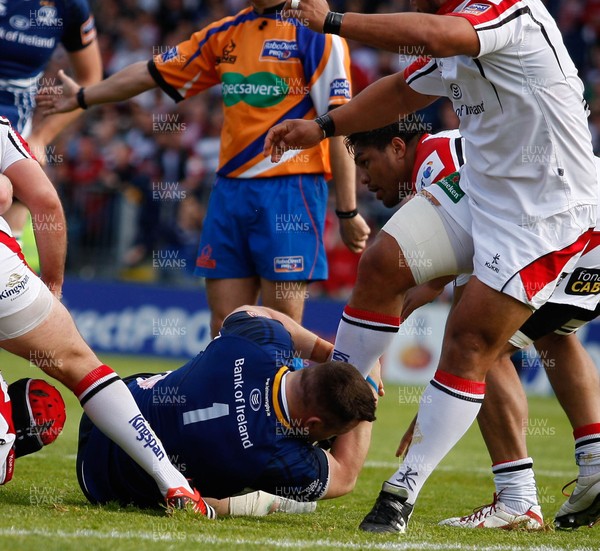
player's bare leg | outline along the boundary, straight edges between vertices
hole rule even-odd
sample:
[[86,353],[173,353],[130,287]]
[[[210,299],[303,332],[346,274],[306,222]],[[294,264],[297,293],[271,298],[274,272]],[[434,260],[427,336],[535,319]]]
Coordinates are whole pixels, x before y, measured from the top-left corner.
[[477,419],[484,440],[494,465],[523,458],[528,456],[525,434],[523,428],[528,418],[528,409],[527,398],[515,368],[508,356],[504,356],[501,361],[492,367],[487,374],[486,379],[487,393]]
[[224,319],[235,309],[246,304],[257,304],[258,296],[260,289],[260,282],[258,277],[248,277],[250,278],[206,279],[206,294],[208,303],[211,313],[211,337],[215,337],[218,333],[222,325]]
[[364,253],[359,264],[357,281],[348,304],[345,308],[338,328],[333,359],[350,362],[366,377],[393,339],[399,328],[401,311],[405,292],[416,284],[409,266],[396,240],[388,233],[381,231],[377,236],[374,242]]
[[31,331],[19,337],[2,341],[1,346],[6,350],[23,358],[40,367],[44,372],[56,379],[72,390],[91,371],[102,363],[81,337],[78,332],[70,315],[66,309],[57,299],[53,297],[51,311],[47,318]]
[[[415,427],[415,437],[400,468],[386,481],[372,511],[365,518],[359,527],[366,531],[379,532],[383,531],[404,532],[417,497],[429,475],[469,428],[477,416],[485,395],[485,375],[502,352],[508,340],[531,314],[531,310],[523,304],[508,296],[493,290],[473,276],[466,285],[460,300],[451,313],[446,327],[441,358],[434,378],[423,393]],[[392,519],[389,515],[395,508],[396,512]]]
[[453,310],[449,317],[444,338],[443,350],[439,365],[439,369],[454,375],[478,382],[484,382],[486,373],[500,355],[509,339],[522,324],[532,313],[530,308],[513,298],[490,288],[473,276],[467,284],[460,300]]
[[307,297],[307,288],[308,286],[306,281],[272,281],[261,278],[261,299],[264,306],[271,308],[287,315],[301,325],[305,300]]
[[184,476],[172,465],[160,441],[142,415],[127,387],[116,373],[101,362],[79,334],[68,310],[44,287],[37,300],[51,300],[50,313],[38,326],[21,336],[1,342],[2,348],[26,359],[49,375],[65,384],[77,397],[93,423],[124,450],[153,478],[170,505],[173,499],[190,502],[196,511],[213,518],[215,512],[204,503],[198,492],[193,491]]
[[536,347],[540,353],[548,376],[558,399],[569,419],[574,430],[576,463],[579,467],[577,484],[570,497],[560,508],[555,519],[556,528],[575,528],[596,522],[600,516],[600,379],[596,366],[576,335],[560,335],[552,333],[536,341]]
[[598,371],[592,359],[575,334],[563,335],[552,333],[537,340],[534,344],[540,355],[547,374],[558,400],[570,420],[573,429],[592,423],[600,422],[600,379]]
[[443,520],[440,524],[464,528],[505,528],[513,526],[521,528],[538,529],[543,528],[543,515],[539,506],[532,459],[528,456],[525,429],[528,417],[527,399],[521,383],[514,366],[510,360],[510,354],[515,351],[514,347],[507,345],[507,351],[486,375],[486,392],[485,399],[477,417],[478,423],[492,461],[492,470],[494,475],[495,493],[494,498],[489,505],[476,509],[474,513]]
[[359,264],[357,282],[348,305],[353,308],[370,310],[384,314],[395,316],[399,316],[402,309],[403,298],[406,291],[415,285],[415,281],[409,266],[396,240],[390,235],[382,231],[377,236],[374,243],[365,251]]
[[419,410],[415,432],[419,431],[423,435],[418,441],[414,441],[401,468],[388,480],[401,486],[408,473],[413,473],[409,487],[409,502],[413,503],[426,479],[441,460],[463,435],[477,417],[485,394],[485,374],[494,364],[505,348],[507,341],[531,314],[531,310],[523,304],[508,296],[494,290],[472,277],[466,285],[460,300],[449,316],[444,337],[442,353],[434,379],[426,389]]
[[[523,515],[529,514],[528,525],[540,525],[530,513],[536,513],[541,519],[541,511],[537,511],[537,502],[532,460],[528,457],[525,438],[528,419],[526,397],[509,357],[516,349],[508,344],[504,356],[488,373],[486,398],[477,419],[492,460],[498,501],[507,506],[511,512]],[[588,460],[582,463],[585,475],[580,472],[582,477],[592,476],[600,472],[600,447],[594,441],[600,426],[600,378],[596,367],[576,336],[551,333],[536,340],[535,344],[549,379],[553,386],[558,399],[570,420],[576,436],[581,433],[576,456],[585,456]],[[506,517],[506,507],[498,514],[489,508],[478,514],[444,520],[443,524],[472,528],[483,525],[496,527],[500,525],[493,522],[495,516]],[[600,493],[599,487],[594,495]]]

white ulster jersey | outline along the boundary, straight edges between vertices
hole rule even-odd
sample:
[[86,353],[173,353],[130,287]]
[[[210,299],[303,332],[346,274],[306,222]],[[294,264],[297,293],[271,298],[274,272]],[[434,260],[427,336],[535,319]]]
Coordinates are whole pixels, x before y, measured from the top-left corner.
[[[32,159],[28,146],[21,136],[12,127],[9,121],[4,117],[0,116],[0,173],[4,173],[5,170],[15,162],[24,159]],[[0,230],[12,236],[10,228],[4,219],[0,216]]]
[[464,140],[457,129],[423,136],[416,147],[415,162],[412,176],[416,193],[425,189],[439,201],[442,206],[455,221],[466,231],[470,234],[472,220],[468,204],[468,200],[460,186],[459,171],[465,162],[464,151]]
[[583,85],[567,52],[555,22],[539,0],[488,0],[484,2],[451,0],[442,7],[437,14],[464,17],[474,26],[480,42],[480,51],[477,57],[459,56],[441,59],[421,58],[407,68],[404,74],[407,83],[419,93],[449,97],[460,120],[460,131],[465,139],[465,154],[469,161],[461,173],[461,188],[487,212],[515,223],[549,216],[576,206],[596,204],[597,186],[591,139],[587,124],[587,106],[583,98]]

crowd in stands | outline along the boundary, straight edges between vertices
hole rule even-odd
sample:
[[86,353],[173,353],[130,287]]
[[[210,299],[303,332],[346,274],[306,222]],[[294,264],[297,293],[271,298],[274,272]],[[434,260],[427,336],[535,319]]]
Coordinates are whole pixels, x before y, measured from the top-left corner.
[[[216,88],[177,105],[159,90],[148,92],[129,102],[93,108],[60,135],[47,152],[48,170],[63,199],[69,224],[69,271],[74,275],[166,279],[198,284],[192,276],[199,234],[218,159],[219,136],[221,124],[220,89]],[[105,75],[109,75],[129,64],[163,52],[212,21],[237,12],[248,3],[240,0],[90,0],[96,19]],[[587,100],[591,107],[590,125],[596,151],[600,154],[600,0],[549,0],[545,3],[558,22],[570,52],[586,85]],[[357,43],[351,43],[354,91],[358,92],[374,80],[401,69],[408,59],[401,53],[382,52]],[[329,252],[331,281],[319,287],[320,292],[335,296],[345,296],[351,287],[358,257],[346,250],[338,237],[335,215],[327,220],[326,244]],[[334,10],[385,13],[409,9],[409,0],[330,0]],[[448,102],[440,101],[417,118],[427,131],[456,127],[457,120]],[[391,213],[363,189],[358,189],[361,212],[376,231]],[[162,268],[152,261],[165,251],[179,260],[175,269],[170,265]],[[47,73],[51,75],[66,63],[59,51]]]

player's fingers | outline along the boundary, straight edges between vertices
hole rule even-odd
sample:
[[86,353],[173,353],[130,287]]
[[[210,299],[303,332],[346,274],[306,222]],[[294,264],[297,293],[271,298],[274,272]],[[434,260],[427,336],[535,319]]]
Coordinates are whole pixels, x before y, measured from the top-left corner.
[[43,103],[38,103],[38,106],[41,112],[44,116],[55,114],[60,112],[56,103],[53,98],[49,98]]
[[404,455],[408,449],[412,440],[412,438],[407,441],[403,438],[400,443],[396,451],[395,457],[400,457]]
[[39,100],[36,96],[36,106],[44,116],[52,114],[56,111],[54,107],[53,102],[47,99],[40,96]]
[[346,246],[353,252],[357,253],[362,251],[366,245],[366,241],[362,238],[351,233],[349,234],[342,234],[342,239]]
[[273,142],[273,137],[275,133],[275,128],[277,127],[272,127],[268,132],[265,138],[263,149],[263,156],[268,157],[271,153],[272,146]]
[[282,17],[285,19],[290,19],[295,17],[298,18],[299,16],[299,12],[300,4],[299,0],[287,0],[282,9]]
[[280,148],[285,147],[284,137],[288,130],[283,126],[276,126],[270,129],[266,137],[263,152],[265,157],[271,156],[272,162],[278,162],[282,154],[286,150]]
[[278,140],[273,146],[271,152],[271,162],[279,162],[284,154],[287,150],[287,146],[283,140]]
[[396,452],[396,457],[399,457],[405,453],[408,449],[412,441],[413,436],[416,424],[417,416],[415,415],[406,431],[402,437],[400,443]]
[[79,90],[80,86],[77,82],[65,74],[63,70],[60,70],[58,75],[63,85],[63,94],[73,95]]
[[405,454],[410,446],[413,436],[413,431],[411,426],[403,436],[400,442],[396,452],[396,457],[399,457]]
[[64,84],[70,81],[72,82],[72,79],[65,74],[64,70],[60,69],[58,72],[58,76],[62,83]]
[[58,71],[58,76],[60,80],[64,87],[69,81],[71,81],[70,77],[68,77],[65,73],[62,69]]
[[355,253],[361,247],[362,241],[360,238],[352,236],[348,240],[348,246],[352,248]]

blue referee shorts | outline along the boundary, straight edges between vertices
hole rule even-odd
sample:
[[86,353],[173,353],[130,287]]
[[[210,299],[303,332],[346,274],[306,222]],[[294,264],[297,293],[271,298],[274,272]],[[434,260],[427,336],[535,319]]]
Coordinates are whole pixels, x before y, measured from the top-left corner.
[[310,281],[327,279],[327,265],[323,239],[323,234],[328,192],[326,183],[322,175],[295,175],[283,177],[250,179],[234,179],[218,177],[210,197],[207,215],[204,222],[195,271],[196,275],[208,278],[240,278],[257,276],[272,281]]

